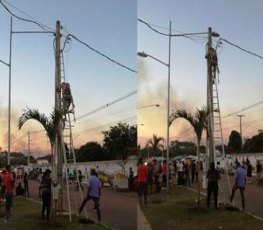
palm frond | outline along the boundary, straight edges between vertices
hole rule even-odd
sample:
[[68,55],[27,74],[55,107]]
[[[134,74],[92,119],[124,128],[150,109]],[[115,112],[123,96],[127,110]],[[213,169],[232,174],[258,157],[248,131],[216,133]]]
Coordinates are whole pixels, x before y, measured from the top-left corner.
[[23,114],[19,117],[18,122],[18,129],[20,130],[27,121],[32,119],[37,121],[45,128],[48,123],[48,119],[45,114],[41,114],[38,110],[39,109],[32,109],[28,108],[24,110]]

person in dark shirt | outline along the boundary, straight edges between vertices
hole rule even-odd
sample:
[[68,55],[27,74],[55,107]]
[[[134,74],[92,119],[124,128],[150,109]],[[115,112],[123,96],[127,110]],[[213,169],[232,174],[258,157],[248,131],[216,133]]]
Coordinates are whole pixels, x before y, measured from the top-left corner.
[[51,171],[48,169],[44,172],[41,183],[42,197],[42,219],[44,219],[49,220],[51,204],[51,185],[52,181],[51,176]]
[[220,174],[218,170],[216,170],[214,161],[213,163],[212,161],[210,164],[210,167],[207,173],[207,175],[206,177],[208,181],[207,188],[207,206],[209,209],[211,197],[211,196],[213,192],[214,204],[215,209],[218,209],[218,181],[220,178]]
[[18,186],[16,188],[16,196],[24,195],[24,190],[21,184],[21,182],[19,182]]
[[23,177],[24,189],[24,195],[28,197],[29,197],[29,188],[28,179],[28,175],[26,172]]

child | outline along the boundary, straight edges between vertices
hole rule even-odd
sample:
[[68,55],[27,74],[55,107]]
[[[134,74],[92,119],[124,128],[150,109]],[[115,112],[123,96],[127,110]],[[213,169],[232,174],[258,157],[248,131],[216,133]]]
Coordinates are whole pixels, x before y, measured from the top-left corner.
[[53,198],[55,207],[55,211],[57,211],[57,208],[58,196],[60,188],[60,184],[59,186],[55,181],[53,184],[53,189],[52,187],[53,191],[52,190],[53,194]]

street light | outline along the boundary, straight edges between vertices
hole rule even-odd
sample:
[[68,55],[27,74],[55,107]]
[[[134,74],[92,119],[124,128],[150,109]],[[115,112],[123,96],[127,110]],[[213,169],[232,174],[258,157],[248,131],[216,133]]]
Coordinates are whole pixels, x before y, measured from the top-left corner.
[[136,108],[139,109],[137,110],[146,108],[151,107],[160,107],[160,105],[158,104],[153,104],[149,105],[143,106]]
[[138,52],[137,55],[144,58],[149,57],[164,65],[168,67],[168,87],[167,85],[168,90],[167,102],[167,151],[166,155],[167,167],[167,176],[166,185],[167,193],[169,190],[169,166],[168,168],[169,160],[169,128],[170,124],[169,124],[170,106],[170,68],[171,50],[171,20],[169,23],[169,40],[168,63],[166,63],[144,52]]
[[9,80],[8,89],[9,87],[8,94],[8,143],[7,160],[7,165],[11,164],[10,163],[10,155],[11,137],[11,62],[12,44],[12,18],[11,16],[10,23],[10,39],[9,56],[9,63],[3,62],[5,61],[0,60],[1,63],[7,66],[8,66],[9,70]]

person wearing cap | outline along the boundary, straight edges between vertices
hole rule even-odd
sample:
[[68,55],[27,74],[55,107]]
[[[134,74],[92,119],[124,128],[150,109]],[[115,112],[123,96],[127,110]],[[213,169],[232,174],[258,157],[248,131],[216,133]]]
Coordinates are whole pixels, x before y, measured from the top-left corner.
[[41,209],[42,219],[45,220],[49,220],[50,215],[51,203],[51,185],[52,181],[51,176],[51,170],[47,169],[44,173],[42,179],[40,186],[41,186],[42,194],[42,211]]

